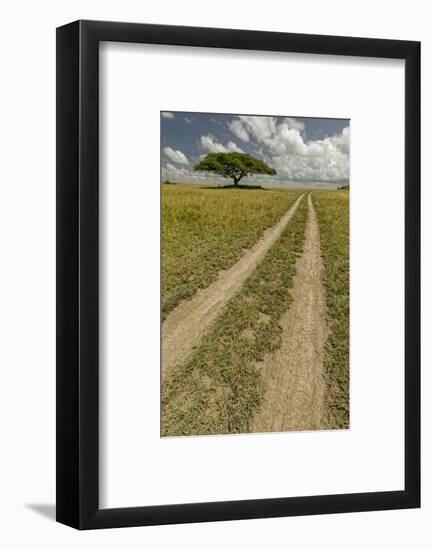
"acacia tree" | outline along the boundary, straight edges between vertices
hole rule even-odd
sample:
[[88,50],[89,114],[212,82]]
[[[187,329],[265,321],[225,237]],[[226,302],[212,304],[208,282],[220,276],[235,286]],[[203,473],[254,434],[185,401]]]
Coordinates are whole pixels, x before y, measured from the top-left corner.
[[233,179],[235,187],[243,177],[255,174],[275,175],[276,171],[261,160],[257,159],[246,153],[231,152],[227,153],[208,153],[198,164],[193,167],[194,171],[199,171],[212,172],[227,178]]

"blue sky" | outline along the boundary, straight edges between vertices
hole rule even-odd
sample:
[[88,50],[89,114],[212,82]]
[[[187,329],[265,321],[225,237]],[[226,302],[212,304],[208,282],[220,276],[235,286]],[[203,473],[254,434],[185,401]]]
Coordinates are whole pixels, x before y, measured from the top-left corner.
[[181,182],[216,184],[229,184],[228,180],[209,174],[193,172],[193,167],[202,157],[211,152],[221,152],[236,151],[248,153],[265,161],[278,172],[276,176],[249,177],[244,179],[244,183],[280,186],[316,186],[331,187],[349,183],[349,146],[350,140],[349,119],[310,118],[281,116],[267,116],[174,112],[163,111],[161,115],[161,157],[162,181],[167,180]]

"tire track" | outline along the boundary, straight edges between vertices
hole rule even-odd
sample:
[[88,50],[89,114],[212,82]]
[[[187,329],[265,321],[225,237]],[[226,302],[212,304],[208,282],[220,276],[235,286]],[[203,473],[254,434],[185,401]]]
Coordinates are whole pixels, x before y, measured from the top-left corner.
[[304,195],[301,195],[279,221],[276,225],[266,230],[262,238],[250,249],[230,268],[221,272],[216,280],[206,288],[198,290],[192,298],[181,303],[168,315],[162,325],[162,374],[169,372],[175,365],[184,363],[218,316],[222,309],[240,288],[248,277],[262,260],[283,231],[295,212]]
[[310,193],[308,199],[308,218],[303,253],[297,262],[293,286],[291,292],[293,300],[289,308],[280,319],[280,325],[282,329],[282,340],[280,348],[261,363],[261,372],[267,389],[264,398],[264,402],[254,419],[251,432],[276,432],[325,429],[325,404],[326,386],[323,361],[325,345],[328,334],[324,288],[322,282],[323,265],[320,250],[319,226]]

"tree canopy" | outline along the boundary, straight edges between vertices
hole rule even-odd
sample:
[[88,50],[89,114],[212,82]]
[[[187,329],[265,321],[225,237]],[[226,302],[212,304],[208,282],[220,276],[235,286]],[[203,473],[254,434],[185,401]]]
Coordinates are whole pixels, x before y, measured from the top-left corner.
[[246,153],[232,152],[227,153],[208,153],[199,163],[194,166],[194,171],[201,171],[212,172],[227,178],[232,178],[236,186],[242,178],[246,176],[257,174],[275,175],[276,171],[265,163],[263,160],[257,159]]

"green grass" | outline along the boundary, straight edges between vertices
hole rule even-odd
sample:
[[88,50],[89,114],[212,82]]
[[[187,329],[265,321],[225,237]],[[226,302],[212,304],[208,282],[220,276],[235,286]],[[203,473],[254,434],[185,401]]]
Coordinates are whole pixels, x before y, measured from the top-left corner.
[[247,248],[251,247],[262,235],[264,230],[274,225],[301,193],[297,190],[225,189],[203,189],[193,185],[162,185],[162,319],[183,300],[192,297],[198,289],[207,287],[217,276],[218,272],[233,265]]
[[318,217],[320,229],[322,252],[325,268],[324,284],[326,289],[330,334],[327,342],[325,366],[327,376],[328,394],[328,416],[330,428],[349,428],[349,422],[349,191],[314,191],[312,196]]
[[[250,425],[256,411],[263,399],[264,389],[258,363],[263,360],[266,354],[275,351],[281,344],[280,316],[289,306],[292,299],[289,290],[292,286],[296,260],[302,251],[307,214],[307,201],[305,196],[297,211],[282,234],[239,292],[228,304],[189,361],[184,365],[177,368],[164,381],[162,393],[162,432],[164,436],[242,433],[250,431]],[[285,201],[282,212],[297,194],[287,192],[287,198],[265,191],[260,200],[281,203]],[[252,208],[247,199],[232,195],[237,206]],[[258,222],[263,225],[259,211],[252,210],[253,223],[249,225],[248,230]],[[244,226],[241,222],[237,228],[237,236],[243,237]],[[268,208],[269,215],[275,217],[274,209],[265,202],[263,208]],[[259,191],[252,191],[254,201]],[[230,209],[228,219],[232,225]],[[254,241],[257,234],[256,230],[253,234]],[[224,205],[224,197],[219,197]]]

